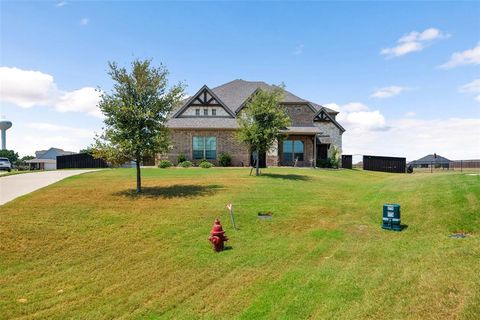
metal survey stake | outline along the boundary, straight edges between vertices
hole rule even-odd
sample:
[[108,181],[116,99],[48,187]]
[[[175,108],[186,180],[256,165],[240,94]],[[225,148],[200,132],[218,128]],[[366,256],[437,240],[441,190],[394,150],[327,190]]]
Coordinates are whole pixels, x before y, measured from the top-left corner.
[[227,208],[229,211],[231,217],[232,223],[234,230],[236,230],[235,220],[234,218],[233,211],[233,207],[232,203],[228,203],[230,204],[227,204]]

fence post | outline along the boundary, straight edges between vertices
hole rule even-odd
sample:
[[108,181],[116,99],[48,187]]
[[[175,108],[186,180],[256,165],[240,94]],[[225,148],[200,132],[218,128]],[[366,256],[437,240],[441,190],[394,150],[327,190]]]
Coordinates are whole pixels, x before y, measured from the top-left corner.
[[463,172],[463,160],[460,160],[461,164],[461,172]]

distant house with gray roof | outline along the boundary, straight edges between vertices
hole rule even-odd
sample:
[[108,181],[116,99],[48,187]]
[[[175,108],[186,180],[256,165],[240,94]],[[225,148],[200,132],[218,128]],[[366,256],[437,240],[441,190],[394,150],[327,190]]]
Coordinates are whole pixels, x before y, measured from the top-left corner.
[[[255,82],[238,79],[211,89],[205,85],[195,94],[181,103],[173,112],[168,122],[172,137],[172,150],[165,156],[174,163],[179,155],[185,155],[189,160],[194,161],[205,159],[217,164],[219,155],[224,151],[232,156],[232,165],[236,166],[249,165],[252,160],[252,153],[247,146],[237,141],[234,136],[238,128],[237,117],[249,100],[259,90],[270,90],[274,87],[264,82]],[[293,165],[310,167],[315,165],[317,159],[325,159],[331,154],[332,146],[337,147],[341,152],[342,144],[342,135],[345,130],[336,120],[338,112],[297,96],[285,90],[282,105],[292,120],[292,126],[285,129],[286,139],[279,142],[277,146],[265,154],[260,155],[260,163],[269,166],[289,166]]]
[[31,170],[56,170],[57,156],[75,154],[75,152],[67,151],[62,150],[64,149],[54,148],[49,148],[51,149],[36,151],[35,154],[35,158],[30,160],[25,161],[29,164]]
[[446,158],[436,154],[429,154],[417,160],[412,161],[408,164],[415,168],[428,168],[432,167],[437,168],[449,168],[453,163],[454,162]]

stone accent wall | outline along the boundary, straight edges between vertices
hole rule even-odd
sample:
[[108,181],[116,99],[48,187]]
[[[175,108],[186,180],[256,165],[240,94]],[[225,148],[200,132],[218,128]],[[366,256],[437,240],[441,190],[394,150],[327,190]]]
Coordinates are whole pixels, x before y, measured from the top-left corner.
[[273,147],[266,153],[266,163],[267,167],[273,166],[277,166],[279,165],[278,146],[278,142],[275,142]]
[[234,130],[198,130],[176,129],[171,129],[171,136],[172,150],[166,155],[164,155],[160,158],[169,160],[176,164],[178,155],[184,154],[188,160],[194,162],[199,160],[193,160],[193,136],[215,136],[217,139],[217,160],[207,160],[218,166],[218,157],[222,152],[226,152],[230,154],[232,158],[232,166],[248,166],[250,153],[246,145],[237,142],[234,136]]
[[291,126],[311,126],[314,114],[315,114],[309,106],[305,105],[282,105],[285,109],[287,114],[289,115],[292,120],[292,122]]
[[[331,137],[332,143],[331,147],[332,146],[338,147],[341,154],[342,152],[342,133],[341,131],[334,123],[330,122],[314,122],[315,126],[319,127],[323,134],[328,135]],[[329,158],[331,156],[332,148],[329,148],[328,153]]]

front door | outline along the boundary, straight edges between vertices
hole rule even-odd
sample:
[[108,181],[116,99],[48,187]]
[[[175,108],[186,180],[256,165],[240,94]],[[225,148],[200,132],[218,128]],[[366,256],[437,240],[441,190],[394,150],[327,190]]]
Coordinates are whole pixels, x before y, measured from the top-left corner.
[[328,144],[317,144],[317,159],[326,159],[328,156],[328,150],[330,145]]

